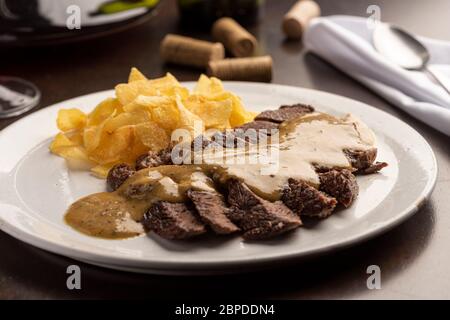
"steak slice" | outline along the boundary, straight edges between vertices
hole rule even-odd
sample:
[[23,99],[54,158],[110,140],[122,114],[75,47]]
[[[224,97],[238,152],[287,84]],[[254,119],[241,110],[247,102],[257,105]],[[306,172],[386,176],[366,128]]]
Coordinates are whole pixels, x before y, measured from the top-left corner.
[[321,184],[320,185],[320,190],[330,195],[336,199],[340,203],[346,207],[350,206],[356,198],[359,192],[359,188],[355,177],[350,170],[342,169],[344,170],[332,170],[319,174]]
[[200,151],[204,149],[211,144],[215,143],[213,140],[203,135],[199,135],[193,139],[191,143],[191,148],[193,151],[196,150],[200,150]]
[[218,234],[230,234],[239,231],[239,228],[227,217],[228,209],[221,195],[213,192],[188,190],[187,194],[194,204],[203,222],[209,225],[214,232]]
[[352,167],[359,170],[360,169],[364,169],[368,168],[372,165],[376,158],[377,154],[377,150],[376,148],[372,148],[373,149],[366,150],[345,149],[344,152],[346,156]]
[[126,180],[135,173],[135,169],[134,171],[128,164],[122,163],[116,165],[109,170],[107,177],[107,186],[110,191],[114,191],[118,189],[125,181]]
[[345,153],[352,167],[356,169],[355,174],[370,174],[375,173],[379,171],[389,165],[385,162],[378,162],[374,163],[377,156],[377,148],[373,148],[368,150],[360,150],[348,149],[344,150]]
[[264,111],[255,117],[254,121],[267,121],[272,122],[279,123],[299,117],[314,111],[313,107],[309,105],[299,104],[292,105],[285,105],[281,106],[278,110],[268,110]]
[[171,155],[172,149],[173,148],[170,147],[163,149],[158,152],[149,151],[149,152],[138,157],[136,160],[135,166],[136,170],[139,170],[147,168],[173,164],[172,162]]
[[389,165],[385,162],[375,162],[375,163],[366,168],[357,170],[355,173],[356,174],[371,174],[379,172],[382,169]]
[[281,234],[299,227],[302,223],[299,217],[295,214],[280,201],[272,202],[262,199],[255,194],[244,184],[237,180],[233,179],[228,182],[228,201],[231,205],[231,209],[229,215],[230,219],[237,224],[244,231],[243,238],[247,240],[257,240],[270,238]]
[[195,211],[184,203],[171,203],[163,201],[159,201],[152,206],[144,215],[142,222],[146,231],[152,231],[164,238],[169,239],[185,239],[202,234],[206,232],[206,227],[195,217]]
[[307,216],[322,218],[328,217],[333,211],[337,203],[337,200],[318,190],[302,181],[290,178],[288,181],[288,186],[283,191],[281,198],[285,205],[297,214]]
[[[204,149],[208,147],[231,148],[235,148],[239,146],[244,146],[251,142],[253,144],[258,142],[258,131],[253,129],[254,131],[250,133],[250,136],[246,135],[243,129],[236,128],[234,129],[228,129],[223,131],[219,131],[215,133],[210,137],[200,136],[194,139],[192,144],[192,148],[196,147],[198,151],[199,150]],[[246,133],[249,134],[249,132]]]
[[278,124],[274,122],[259,120],[261,121],[254,121],[246,123],[240,126],[235,128],[236,129],[246,130],[250,129],[254,129],[257,131],[263,129],[267,130],[267,134],[269,135],[271,134],[271,130],[276,129],[278,129]]

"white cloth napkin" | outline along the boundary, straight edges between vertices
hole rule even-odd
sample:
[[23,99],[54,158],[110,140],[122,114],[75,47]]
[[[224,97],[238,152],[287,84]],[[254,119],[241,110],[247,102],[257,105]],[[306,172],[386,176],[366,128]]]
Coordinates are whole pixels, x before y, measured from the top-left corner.
[[[304,35],[304,44],[308,50],[318,55],[363,84],[390,102],[421,121],[450,136],[450,96],[445,90],[435,83],[423,72],[406,70],[389,61],[377,52],[372,45],[372,34],[373,30],[367,22],[368,18],[347,16],[330,16],[317,18],[313,20]],[[439,75],[440,79],[450,82],[450,43],[422,37],[418,37],[430,52],[431,58],[429,64],[429,68]]]

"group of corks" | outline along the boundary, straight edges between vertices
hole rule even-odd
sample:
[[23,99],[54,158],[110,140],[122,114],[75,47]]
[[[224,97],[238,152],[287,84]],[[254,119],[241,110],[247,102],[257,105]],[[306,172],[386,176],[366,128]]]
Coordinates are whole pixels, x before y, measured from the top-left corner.
[[[166,35],[161,44],[160,52],[164,62],[189,66],[206,69],[208,75],[217,77],[222,80],[234,80],[249,81],[270,82],[272,78],[272,58],[268,56],[255,56],[258,45],[256,38],[230,17],[225,17],[216,21],[212,27],[212,36],[218,42],[210,42],[173,34]],[[313,0],[299,0],[288,12],[283,19],[282,30],[289,39],[300,39],[310,20],[320,15],[320,8]],[[225,49],[235,57],[225,59]]]
[[[258,44],[256,38],[235,21],[231,18],[226,17],[220,19],[215,22],[212,28],[212,36],[218,42],[210,42],[177,35],[169,34],[164,38],[161,44],[161,56],[165,62],[191,66],[206,69],[208,75],[217,77],[224,80],[270,81],[272,77],[272,60],[270,56],[266,56],[254,57]],[[225,58],[225,47],[234,57],[235,58]]]

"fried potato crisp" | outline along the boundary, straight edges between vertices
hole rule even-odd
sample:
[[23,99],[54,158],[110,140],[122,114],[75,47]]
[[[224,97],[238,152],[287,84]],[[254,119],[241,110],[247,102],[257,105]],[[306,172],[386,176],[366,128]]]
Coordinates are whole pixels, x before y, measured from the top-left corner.
[[207,129],[216,129],[221,130],[238,126],[253,120],[255,114],[245,109],[239,97],[225,90],[219,79],[201,75],[193,92],[182,86],[174,76],[169,73],[163,77],[155,79],[147,79],[137,68],[132,68],[127,83],[116,85],[115,96],[101,101],[88,115],[78,109],[60,109],[56,120],[59,131],[50,146],[51,152],[69,160],[84,161],[94,175],[105,178],[111,167],[118,163],[133,164],[138,156],[149,151],[158,151],[169,146],[174,129],[187,129],[192,137]]

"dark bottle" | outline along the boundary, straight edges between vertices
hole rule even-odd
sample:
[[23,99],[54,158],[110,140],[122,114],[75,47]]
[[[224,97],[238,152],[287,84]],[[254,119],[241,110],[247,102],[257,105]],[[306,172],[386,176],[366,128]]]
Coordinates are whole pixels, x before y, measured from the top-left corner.
[[183,25],[191,27],[202,27],[209,26],[216,20],[221,17],[227,16],[233,18],[243,25],[250,25],[256,22],[262,13],[262,11],[264,0],[178,0],[178,4],[180,12],[181,20]]

